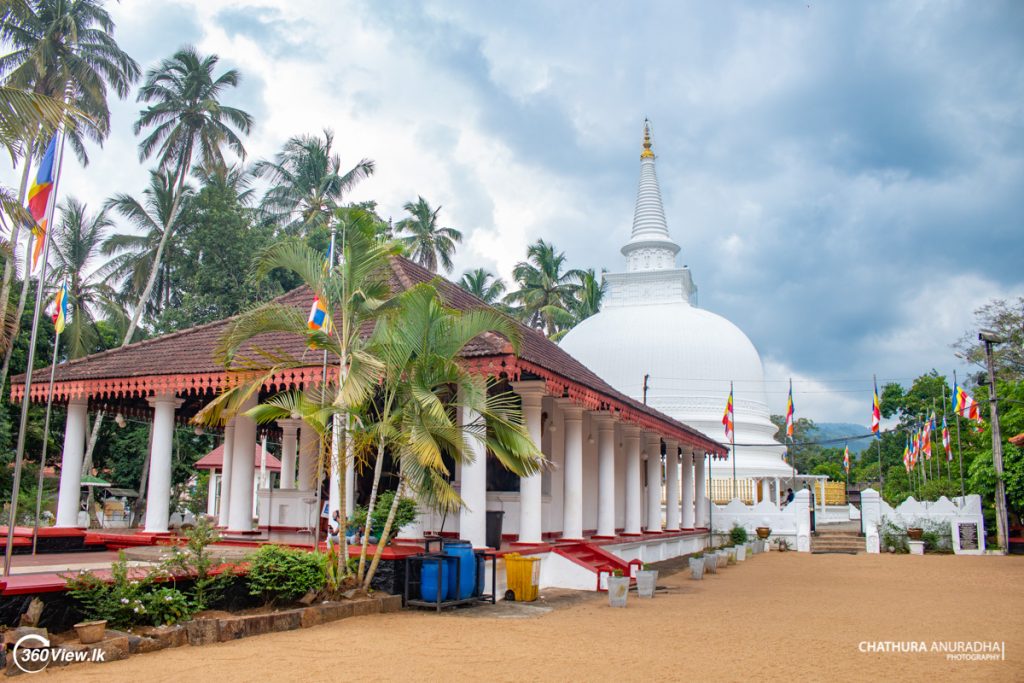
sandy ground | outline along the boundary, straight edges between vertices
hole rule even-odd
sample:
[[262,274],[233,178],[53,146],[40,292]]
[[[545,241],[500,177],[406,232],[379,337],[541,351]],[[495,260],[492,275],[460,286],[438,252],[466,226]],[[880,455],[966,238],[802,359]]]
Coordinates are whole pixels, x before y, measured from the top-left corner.
[[[817,555],[778,552],[761,555],[697,582],[680,572],[658,581],[668,589],[651,601],[630,597],[628,609],[610,609],[603,594],[548,595],[545,604],[465,610],[442,614],[409,612],[352,619],[305,630],[274,634],[199,648],[184,647],[100,665],[82,665],[46,672],[39,680],[110,681],[184,681],[469,680],[735,680],[1024,680],[1024,557]],[[860,641],[918,641],[930,648],[933,641],[1005,641],[1005,661],[949,661],[943,653],[861,653]]]

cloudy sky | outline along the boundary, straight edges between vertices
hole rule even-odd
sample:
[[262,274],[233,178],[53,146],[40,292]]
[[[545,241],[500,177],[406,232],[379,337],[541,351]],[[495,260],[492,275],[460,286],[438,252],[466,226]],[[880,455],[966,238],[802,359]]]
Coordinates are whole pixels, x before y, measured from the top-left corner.
[[[736,321],[763,354],[772,408],[779,413],[785,400],[784,378],[793,377],[799,413],[821,421],[867,421],[871,375],[907,380],[934,367],[949,374],[957,364],[949,346],[971,325],[973,309],[992,298],[1022,295],[1024,185],[1024,5],[1017,2],[662,2],[423,2],[259,0],[126,0],[112,7],[119,43],[146,69],[188,42],[243,71],[244,83],[224,99],[253,113],[257,125],[247,143],[250,159],[269,157],[292,135],[333,128],[344,164],[374,158],[378,171],[350,197],[377,200],[384,214],[400,218],[402,204],[418,194],[443,207],[443,220],[466,235],[455,272],[482,265],[507,277],[529,243],[543,237],[567,252],[571,267],[622,269],[618,248],[628,238],[637,181],[642,120],[651,118],[669,226],[700,288],[700,305]],[[140,107],[133,100],[113,105],[113,135],[86,170],[70,164],[61,188],[97,206],[114,191],[139,192],[147,181],[130,127]]]

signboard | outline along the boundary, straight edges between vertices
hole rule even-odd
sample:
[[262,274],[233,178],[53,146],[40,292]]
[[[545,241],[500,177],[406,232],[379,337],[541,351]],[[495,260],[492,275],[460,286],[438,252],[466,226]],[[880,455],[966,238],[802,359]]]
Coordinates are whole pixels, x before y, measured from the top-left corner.
[[973,522],[959,522],[957,525],[957,530],[959,541],[960,550],[979,550],[978,539],[978,525]]

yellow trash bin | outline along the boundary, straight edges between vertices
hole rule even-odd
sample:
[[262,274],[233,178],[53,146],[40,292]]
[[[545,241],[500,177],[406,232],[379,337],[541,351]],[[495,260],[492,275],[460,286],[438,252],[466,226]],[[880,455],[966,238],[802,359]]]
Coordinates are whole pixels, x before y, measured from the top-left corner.
[[517,553],[509,553],[504,556],[505,564],[507,590],[506,599],[511,592],[515,601],[533,601],[537,599],[539,594],[539,584],[540,558],[532,557],[524,557]]

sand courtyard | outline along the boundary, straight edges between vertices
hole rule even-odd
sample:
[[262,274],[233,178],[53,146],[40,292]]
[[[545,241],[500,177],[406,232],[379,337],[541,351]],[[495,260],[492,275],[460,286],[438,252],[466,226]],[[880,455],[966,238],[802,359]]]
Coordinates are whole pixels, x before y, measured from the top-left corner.
[[[756,680],[1024,680],[1024,600],[1018,587],[1024,557],[964,556],[821,555],[771,552],[696,582],[683,570],[660,579],[666,590],[650,601],[631,598],[627,609],[609,609],[604,594],[547,592],[542,602],[470,609],[440,614],[412,611],[352,619],[318,627],[197,648],[185,647],[100,665],[80,665],[45,673],[46,680],[119,681],[388,680]],[[1005,641],[1000,659],[951,661],[943,652],[864,652],[870,642],[937,643]]]

